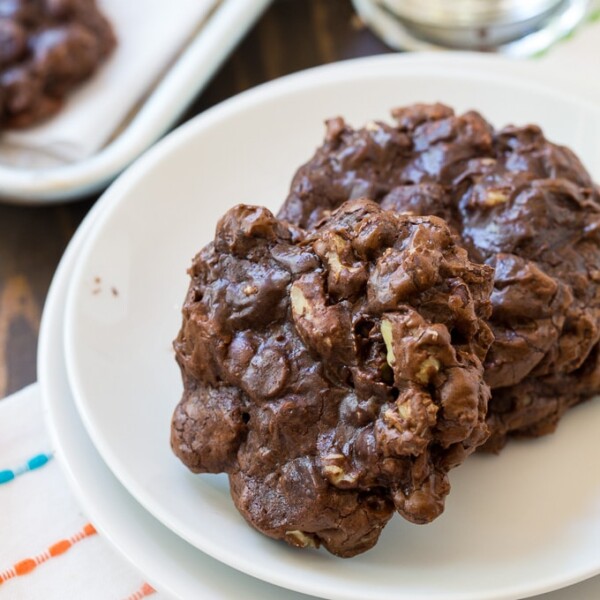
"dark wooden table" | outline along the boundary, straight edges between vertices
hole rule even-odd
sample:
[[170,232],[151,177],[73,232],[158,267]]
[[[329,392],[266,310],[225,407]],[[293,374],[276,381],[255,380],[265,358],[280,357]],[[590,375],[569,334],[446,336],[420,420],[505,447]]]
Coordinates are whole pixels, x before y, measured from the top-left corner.
[[[42,207],[23,207],[0,204],[0,399],[36,380],[36,353],[40,318],[48,288],[63,251],[80,222],[98,197],[94,196],[75,203]],[[186,120],[215,104],[248,88],[292,72],[322,64],[355,57],[389,52],[388,48],[366,29],[355,16],[349,0],[276,0],[225,64],[185,116]]]

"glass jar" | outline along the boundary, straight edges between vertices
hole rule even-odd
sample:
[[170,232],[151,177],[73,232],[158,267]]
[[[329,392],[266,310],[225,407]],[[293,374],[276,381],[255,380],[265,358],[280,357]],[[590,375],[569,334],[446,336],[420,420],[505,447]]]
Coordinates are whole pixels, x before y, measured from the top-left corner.
[[449,49],[496,51],[514,55],[529,56],[543,51],[556,41],[569,33],[583,20],[590,6],[590,0],[353,0],[356,8],[365,21],[393,47],[412,50]]

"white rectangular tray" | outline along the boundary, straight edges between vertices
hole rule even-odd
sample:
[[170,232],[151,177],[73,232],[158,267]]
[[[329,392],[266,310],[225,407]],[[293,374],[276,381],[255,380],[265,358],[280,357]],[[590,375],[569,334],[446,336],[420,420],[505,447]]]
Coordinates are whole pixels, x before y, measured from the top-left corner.
[[73,200],[98,190],[105,186],[136,158],[170,129],[244,35],[272,0],[222,0],[200,31],[185,49],[120,134],[96,154],[77,163],[42,169],[24,169],[0,165],[0,197],[3,201],[16,204],[46,204]]

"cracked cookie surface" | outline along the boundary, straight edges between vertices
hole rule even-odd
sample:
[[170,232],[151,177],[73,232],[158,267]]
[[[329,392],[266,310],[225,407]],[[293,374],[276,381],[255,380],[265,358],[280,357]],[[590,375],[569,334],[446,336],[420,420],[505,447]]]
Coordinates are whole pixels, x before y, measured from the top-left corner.
[[288,198],[278,216],[303,227],[313,227],[341,203],[356,196],[368,196],[387,209],[411,215],[437,215],[447,221],[473,261],[491,264],[496,271],[490,323],[496,339],[485,361],[485,376],[492,389],[489,419],[492,435],[487,448],[499,450],[509,435],[537,436],[552,431],[567,408],[600,392],[599,362],[600,314],[600,192],[581,163],[571,150],[548,141],[538,126],[494,128],[480,115],[472,111],[458,116],[448,106],[419,104],[392,111],[395,123],[372,122],[355,130],[339,118],[328,121],[325,143],[295,175]]
[[183,325],[174,345],[184,381],[184,394],[173,415],[171,444],[176,454],[194,472],[228,472],[234,503],[248,522],[267,535],[301,547],[321,545],[339,556],[349,557],[373,547],[394,510],[415,523],[428,523],[441,513],[449,487],[447,473],[487,439],[486,411],[490,388],[484,383],[482,363],[493,337],[485,321],[491,310],[492,268],[472,263],[454,240],[445,222],[439,218],[401,215],[362,199],[344,204],[310,233],[275,218],[267,209],[241,205],[229,211],[219,223],[214,241],[197,255],[190,270],[191,282],[183,311]]

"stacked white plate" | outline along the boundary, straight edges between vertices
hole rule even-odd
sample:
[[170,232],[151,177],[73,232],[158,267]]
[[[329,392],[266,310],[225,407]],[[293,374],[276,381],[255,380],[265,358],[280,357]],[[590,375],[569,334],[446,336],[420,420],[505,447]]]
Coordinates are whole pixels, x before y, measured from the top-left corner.
[[[187,286],[186,270],[194,253],[211,240],[217,219],[236,203],[264,204],[275,212],[283,200],[294,171],[321,142],[324,118],[342,114],[357,127],[372,119],[387,119],[390,107],[416,102],[442,101],[462,111],[475,107],[496,125],[538,122],[552,140],[569,145],[579,154],[596,179],[600,179],[600,108],[512,73],[519,69],[501,58],[438,54],[376,57],[327,66],[278,80],[232,99],[204,113],[163,140],[123,174],[94,207],[71,242],[52,284],[42,324],[38,369],[49,424],[61,461],[83,506],[97,527],[160,590],[179,598],[302,598],[301,593],[328,599],[385,600],[472,600],[522,598],[561,588],[600,574],[600,402],[589,402],[569,412],[554,435],[528,442],[512,442],[499,456],[475,455],[451,475],[452,489],[444,515],[429,526],[415,526],[395,517],[374,550],[346,561],[320,551],[298,551],[260,535],[246,525],[230,502],[226,477],[191,475],[172,454],[169,445],[170,416],[182,390],[171,346],[180,324],[180,309]],[[600,578],[578,585],[577,598],[600,596]],[[574,597],[560,592],[547,596],[555,600]]]

